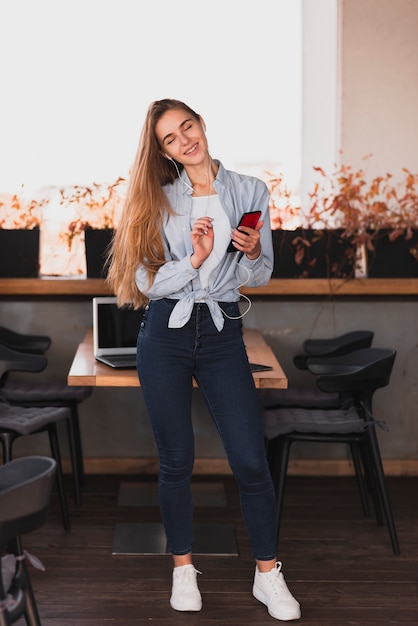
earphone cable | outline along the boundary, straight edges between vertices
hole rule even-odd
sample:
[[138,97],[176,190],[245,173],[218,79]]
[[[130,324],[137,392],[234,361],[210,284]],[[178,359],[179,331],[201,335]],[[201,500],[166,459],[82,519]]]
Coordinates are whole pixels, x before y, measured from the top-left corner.
[[232,320],[242,319],[250,310],[252,306],[252,303],[249,297],[239,291],[241,287],[245,286],[248,282],[250,280],[251,274],[247,267],[241,266],[243,268],[247,271],[247,279],[237,287],[235,289],[236,293],[238,294],[240,298],[244,298],[248,304],[247,309],[243,313],[238,316],[230,316],[220,307],[225,317]]

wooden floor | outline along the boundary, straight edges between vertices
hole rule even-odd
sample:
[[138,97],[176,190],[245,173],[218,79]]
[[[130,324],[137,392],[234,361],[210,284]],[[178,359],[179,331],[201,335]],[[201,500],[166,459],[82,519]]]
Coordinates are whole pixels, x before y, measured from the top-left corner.
[[[73,505],[70,491],[72,530],[66,534],[62,528],[56,494],[54,493],[48,522],[40,529],[24,538],[25,547],[44,562],[47,571],[41,572],[29,567],[43,626],[136,626],[140,624],[195,626],[256,626],[279,623],[268,616],[266,608],[252,597],[253,562],[241,518],[235,485],[230,477],[214,478],[197,477],[195,482],[223,482],[228,507],[196,507],[196,522],[229,522],[235,527],[239,556],[196,556],[195,566],[202,572],[198,582],[204,599],[201,613],[180,614],[170,609],[171,556],[111,556],[114,526],[118,522],[159,522],[159,512],[155,506],[117,506],[120,481],[139,481],[132,477],[89,476],[86,481],[81,508]],[[378,528],[373,518],[363,519],[355,484],[351,478],[312,478],[290,477],[288,480],[280,552],[288,585],[302,605],[302,623],[307,626],[383,626],[397,624],[418,625],[418,478],[392,478],[388,480],[401,549],[401,556],[393,555],[386,527]],[[145,477],[139,480],[154,482],[154,478]]]

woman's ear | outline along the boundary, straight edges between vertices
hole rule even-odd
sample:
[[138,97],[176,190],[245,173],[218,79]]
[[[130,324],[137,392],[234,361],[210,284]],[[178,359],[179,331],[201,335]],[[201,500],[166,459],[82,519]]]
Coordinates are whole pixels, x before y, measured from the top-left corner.
[[199,120],[202,126],[204,131],[206,132],[206,125],[203,118],[199,115]]

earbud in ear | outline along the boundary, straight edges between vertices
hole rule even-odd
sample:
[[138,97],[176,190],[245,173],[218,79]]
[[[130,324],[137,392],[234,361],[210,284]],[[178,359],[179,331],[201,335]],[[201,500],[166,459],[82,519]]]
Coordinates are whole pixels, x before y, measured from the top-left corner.
[[173,160],[172,157],[171,157],[165,153],[164,155],[167,159],[172,160]]

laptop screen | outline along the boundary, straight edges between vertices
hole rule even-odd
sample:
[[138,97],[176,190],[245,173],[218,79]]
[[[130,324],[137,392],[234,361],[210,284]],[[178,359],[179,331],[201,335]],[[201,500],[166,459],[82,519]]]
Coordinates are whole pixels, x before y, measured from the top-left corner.
[[117,354],[135,354],[138,334],[143,312],[142,310],[134,310],[130,308],[118,308],[116,297],[99,297],[93,298],[93,333],[94,355],[99,356]]

